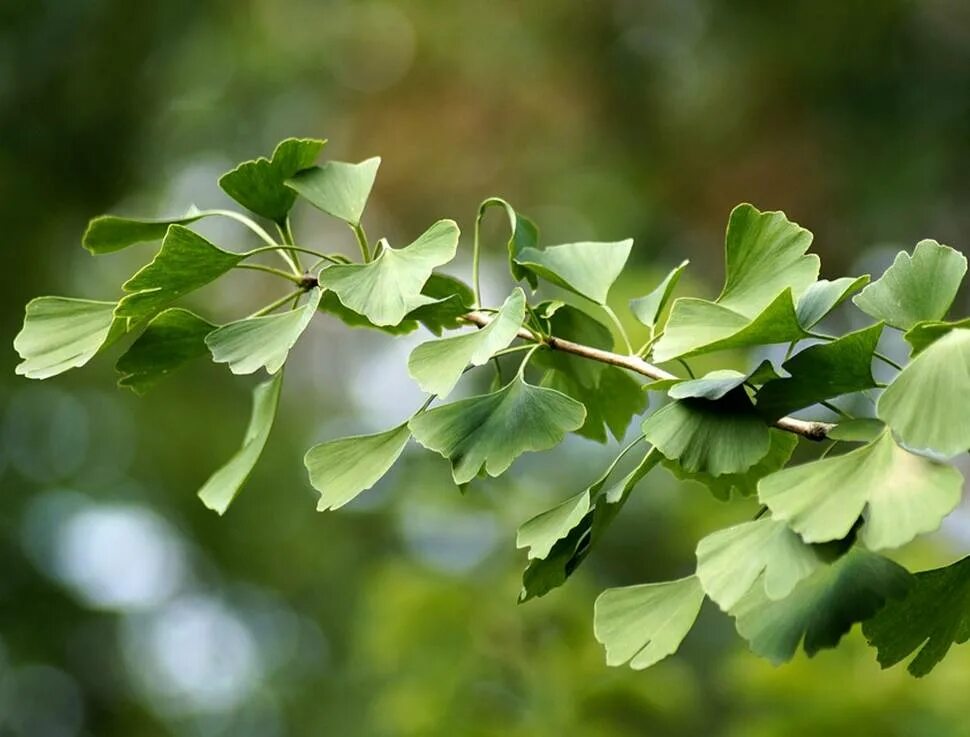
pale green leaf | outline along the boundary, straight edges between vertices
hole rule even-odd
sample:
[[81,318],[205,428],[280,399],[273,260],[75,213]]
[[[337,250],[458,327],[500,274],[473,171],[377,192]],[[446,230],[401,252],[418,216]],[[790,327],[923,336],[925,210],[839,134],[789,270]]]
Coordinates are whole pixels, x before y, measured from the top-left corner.
[[[542,559],[548,557],[554,545],[580,523],[590,509],[590,490],[589,488],[567,499],[554,507],[532,518],[520,526],[517,531],[516,548],[528,548],[528,556],[529,560],[537,558]],[[597,483],[605,482],[605,478],[601,478]]]
[[237,202],[253,212],[280,224],[284,223],[297,194],[283,183],[299,172],[312,166],[326,142],[325,140],[288,138],[278,144],[274,151],[271,159],[262,157],[242,163],[219,179],[219,186]]
[[285,184],[313,205],[324,212],[355,226],[359,225],[381,161],[380,157],[373,157],[357,164],[331,161],[319,167],[306,168],[287,180]]
[[873,418],[858,418],[842,421],[829,430],[826,437],[830,440],[836,440],[842,442],[858,442],[867,443],[874,440],[884,432],[885,424],[880,420]]
[[515,262],[550,282],[602,305],[606,304],[609,290],[622,271],[631,251],[633,240],[627,239],[619,242],[581,242],[547,247],[541,250],[534,248],[524,248],[518,256]]
[[270,374],[275,374],[283,366],[290,351],[309,324],[318,307],[322,290],[315,288],[309,291],[305,304],[282,313],[242,319],[222,326],[207,335],[205,341],[215,363],[227,363],[232,373],[241,375],[254,373],[262,367]]
[[118,251],[138,243],[160,240],[164,237],[170,225],[188,225],[204,216],[192,207],[184,216],[153,220],[121,217],[112,215],[105,215],[94,218],[89,223],[82,238],[82,246],[95,255]]
[[904,568],[886,558],[859,548],[854,548],[830,565],[820,567],[810,576],[798,584],[790,595],[783,599],[773,600],[768,597],[764,586],[754,585],[732,610],[738,633],[747,640],[752,651],[776,664],[791,660],[800,644],[810,657],[822,649],[835,647],[854,624],[870,618],[891,599],[904,596],[913,578]]
[[516,288],[486,326],[473,332],[424,343],[416,347],[409,357],[408,371],[424,392],[444,398],[450,393],[469,364],[476,366],[486,363],[494,353],[508,346],[516,336],[522,325],[525,315],[525,296],[521,289]]
[[799,323],[807,330],[816,324],[851,295],[868,284],[870,278],[868,274],[857,277],[843,277],[831,281],[822,279],[810,285],[797,301],[796,312]]
[[859,537],[872,550],[899,547],[920,534],[934,531],[959,502],[963,483],[962,477],[956,469],[910,453],[896,445],[890,433],[885,432],[878,439],[849,453],[783,469],[762,479],[758,487],[760,500],[769,507],[774,518],[786,521],[806,542],[815,543],[841,539],[847,536],[865,510],[865,521]]
[[647,327],[653,329],[658,323],[663,310],[679,280],[682,273],[689,264],[689,260],[684,260],[678,266],[671,270],[660,284],[653,290],[643,297],[631,300],[630,308],[637,320]]
[[253,404],[251,417],[241,447],[233,457],[210,477],[199,491],[198,496],[206,507],[220,514],[224,513],[250,475],[263,450],[274,421],[277,409],[282,381],[281,371],[267,381],[256,386],[253,392]]
[[967,258],[957,251],[932,240],[922,240],[917,245],[912,256],[905,252],[898,253],[894,262],[879,279],[867,286],[853,301],[862,310],[871,316],[901,330],[908,330],[921,321],[942,319],[953,302],[967,268]]
[[152,316],[180,297],[213,281],[233,268],[243,259],[244,255],[224,251],[192,231],[180,225],[171,225],[167,231],[160,250],[151,262],[133,275],[122,287],[127,294],[118,304],[115,313],[118,317],[126,317],[138,320]]
[[676,382],[670,388],[667,395],[674,399],[680,399],[695,398],[711,400],[721,399],[732,391],[743,385],[747,379],[747,375],[733,370],[724,369],[710,372],[699,379],[690,379]]
[[306,454],[304,460],[312,486],[322,494],[317,505],[318,511],[331,510],[341,507],[375,484],[384,476],[402,453],[411,435],[406,422],[396,427],[376,434],[348,437],[322,443],[311,448]]
[[127,386],[137,394],[144,394],[158,382],[188,361],[209,354],[204,338],[217,327],[190,311],[180,308],[170,308],[161,312],[150,321],[142,333],[119,359],[115,369],[122,374],[118,382],[119,386]]
[[566,433],[577,429],[582,425],[586,415],[584,406],[559,392],[527,384],[520,375],[494,393],[472,397],[438,407],[415,416],[409,423],[413,435],[424,447],[437,452],[452,462],[454,480],[458,484],[468,483],[484,468],[489,475],[497,476],[504,472],[518,456],[525,452],[546,450],[561,442]]
[[953,330],[970,328],[970,318],[948,322],[944,321],[922,321],[916,324],[904,334],[904,338],[910,343],[912,350],[912,355],[915,356],[937,340]]
[[607,589],[596,600],[594,608],[594,632],[596,639],[605,646],[607,665],[616,666],[629,662],[631,668],[639,670],[649,667],[675,652],[693,625],[704,599],[704,593],[696,576],[691,576],[674,581]]
[[458,243],[459,231],[455,221],[442,220],[437,222],[411,244],[401,249],[385,247],[377,258],[366,264],[333,265],[323,270],[319,276],[319,286],[334,291],[343,305],[379,326],[394,326],[400,324],[410,312],[436,300],[422,294],[422,289],[436,267],[447,263],[454,258]]
[[890,426],[903,445],[911,449],[946,458],[965,452],[970,445],[970,329],[955,329],[937,340],[915,357],[896,377],[880,397],[877,404],[877,415]]
[[84,365],[119,332],[124,332],[120,322],[114,319],[115,303],[62,297],[48,296],[32,299],[26,306],[24,324],[12,343],[22,361],[15,369],[17,374],[33,379],[45,379]]
[[517,263],[517,259],[523,250],[537,247],[539,234],[536,226],[531,220],[520,213],[516,212],[508,202],[500,198],[494,197],[485,200],[481,205],[478,216],[480,220],[490,207],[500,207],[505,213],[509,224],[510,236],[507,246],[510,273],[517,282],[525,278],[534,290],[537,285],[537,277],[531,272]]

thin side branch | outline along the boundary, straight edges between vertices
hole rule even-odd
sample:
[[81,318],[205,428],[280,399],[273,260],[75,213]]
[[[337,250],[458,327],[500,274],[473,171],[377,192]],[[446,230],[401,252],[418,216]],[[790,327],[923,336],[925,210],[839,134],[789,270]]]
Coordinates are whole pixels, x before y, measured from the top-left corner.
[[[655,380],[664,380],[680,378],[634,355],[623,355],[577,343],[561,338],[550,336],[544,341],[549,348],[626,369]],[[801,420],[785,416],[776,421],[775,426],[783,430],[794,433],[814,441],[823,440],[834,426],[830,423]],[[490,314],[474,310],[464,316],[465,320],[480,327],[487,325],[494,317]],[[535,338],[531,332],[523,328],[518,331],[518,337],[535,343]]]

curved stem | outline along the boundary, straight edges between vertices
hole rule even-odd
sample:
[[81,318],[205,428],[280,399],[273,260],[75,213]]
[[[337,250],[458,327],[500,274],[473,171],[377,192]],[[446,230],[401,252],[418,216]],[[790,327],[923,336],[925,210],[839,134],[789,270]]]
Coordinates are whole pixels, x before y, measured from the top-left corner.
[[270,304],[253,313],[246,318],[249,319],[266,315],[274,311],[289,302],[295,298],[298,299],[303,292],[303,290],[301,289],[284,296]]
[[[289,246],[293,246],[294,242],[289,217],[286,217],[282,226],[277,223],[277,228],[280,234],[282,242]],[[291,256],[295,269],[302,273],[302,265],[299,256],[297,252],[292,252]]]
[[371,254],[367,237],[362,225],[360,223],[351,226],[353,230],[358,243],[358,244],[364,264],[371,261]]
[[232,268],[239,269],[254,270],[272,274],[298,284],[301,283],[301,278],[289,272],[260,264],[249,264],[241,263]]
[[252,219],[240,213],[231,210],[219,209],[201,211],[201,215],[221,216],[236,220],[249,229],[274,250],[278,252],[280,256],[290,267],[294,274],[299,275],[300,271],[291,256],[270,236],[268,232]]
[[329,259],[329,257],[315,250],[291,245],[279,244],[272,246],[261,247],[248,251],[243,254],[246,258],[263,253],[280,250],[306,254],[321,258]]
[[616,314],[606,303],[600,305],[613,323],[621,337],[625,345],[626,350],[629,355],[634,355],[634,350],[627,334],[621,322]]
[[534,354],[538,349],[542,347],[542,343],[537,343],[530,347],[532,348],[524,357],[520,364],[517,372],[517,376],[524,379],[524,372],[527,365]]
[[475,219],[473,233],[472,277],[474,298],[476,308],[481,307],[480,270],[480,230],[486,207],[484,202],[479,209]]
[[684,368],[688,375],[691,379],[695,379],[696,377],[694,373],[688,363],[682,358],[679,358],[675,360]]
[[[873,356],[890,366],[900,371],[902,371],[904,367],[887,356],[878,351],[874,351]],[[825,334],[810,332],[808,336],[830,342],[838,339],[834,336],[830,336]]]
[[855,419],[850,414],[832,403],[824,400],[821,400],[819,404],[847,420]]

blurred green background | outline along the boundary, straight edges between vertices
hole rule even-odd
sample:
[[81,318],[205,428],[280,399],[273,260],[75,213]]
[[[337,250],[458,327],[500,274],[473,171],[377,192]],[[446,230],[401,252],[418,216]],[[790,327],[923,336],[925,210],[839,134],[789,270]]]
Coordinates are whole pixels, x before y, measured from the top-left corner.
[[[586,485],[615,450],[574,438],[552,453],[520,459],[510,474],[457,494],[442,460],[413,451],[379,486],[339,513],[317,513],[300,458],[319,440],[387,427],[414,407],[420,395],[405,373],[405,356],[421,335],[392,340],[319,318],[290,360],[281,413],[260,467],[224,519],[204,509],[193,492],[236,448],[245,427],[252,381],[210,365],[188,368],[143,399],[115,388],[111,356],[43,385],[13,377],[14,351],[0,353],[0,733],[3,737],[555,735],[969,735],[970,650],[957,648],[929,678],[915,682],[901,668],[882,673],[856,630],[839,649],[777,669],[749,654],[726,617],[707,607],[678,655],[644,673],[608,668],[592,634],[592,601],[602,588],[682,575],[692,569],[692,547],[709,530],[750,517],[751,506],[727,506],[656,471],[642,485],[604,544],[568,586],[528,605],[516,606],[522,557],[513,549],[516,524]],[[467,233],[479,200],[498,193],[539,222],[545,242],[636,237],[633,264],[613,295],[619,309],[685,256],[694,262],[682,290],[712,297],[722,275],[723,228],[730,208],[740,200],[779,210],[814,231],[825,277],[881,271],[895,251],[928,236],[962,249],[970,228],[970,6],[958,0],[805,0],[773,4],[743,0],[456,2],[269,0],[133,2],[129,0],[7,0],[0,5],[0,220],[3,224],[2,331],[8,347],[30,296],[51,293],[113,300],[122,280],[153,253],[151,245],[95,260],[78,246],[87,218],[106,211],[151,216],[228,203],[215,184],[221,173],[292,135],[327,137],[329,158],[385,157],[365,222],[400,245],[440,217],[455,217]],[[205,291],[198,300],[214,320],[238,316],[279,294],[260,274],[241,274]],[[940,533],[904,552],[901,559],[917,569],[950,562],[970,549],[970,515],[959,509]],[[306,206],[298,208],[295,227],[304,243],[350,249],[351,235]],[[487,229],[486,297],[494,304],[505,289],[500,222]],[[202,231],[226,247],[243,247],[249,236],[234,226],[206,224]],[[831,329],[855,325],[848,310]]]

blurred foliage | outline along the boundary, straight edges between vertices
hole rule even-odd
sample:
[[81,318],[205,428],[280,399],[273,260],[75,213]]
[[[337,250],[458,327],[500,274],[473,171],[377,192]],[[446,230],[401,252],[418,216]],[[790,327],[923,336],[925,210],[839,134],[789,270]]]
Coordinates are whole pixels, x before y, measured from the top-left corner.
[[[964,715],[970,653],[958,647],[930,678],[914,682],[901,668],[882,673],[856,631],[851,646],[776,670],[742,650],[725,617],[707,607],[678,659],[644,673],[607,669],[591,631],[592,599],[601,588],[683,574],[698,537],[751,511],[720,506],[699,488],[654,472],[618,520],[614,534],[570,585],[544,599],[516,607],[519,565],[512,538],[516,523],[582,488],[609,451],[575,439],[550,460],[522,459],[508,479],[484,482],[459,498],[443,462],[410,460],[346,511],[318,514],[299,459],[309,443],[399,419],[418,395],[400,367],[412,339],[389,341],[319,320],[293,359],[279,422],[256,474],[224,520],[205,510],[191,492],[237,445],[248,414],[247,381],[225,379],[215,366],[188,370],[144,399],[103,389],[114,373],[107,360],[42,387],[14,377],[11,349],[0,360],[0,561],[0,735],[631,735],[970,734]],[[213,184],[218,174],[291,134],[328,136],[331,156],[357,160],[379,153],[385,160],[371,207],[372,229],[405,240],[439,217],[456,217],[467,230],[479,200],[500,193],[541,224],[544,241],[634,238],[637,265],[616,289],[617,304],[642,293],[684,256],[694,263],[679,289],[710,295],[718,274],[725,216],[738,200],[785,212],[816,233],[816,251],[841,274],[877,271],[886,264],[886,246],[908,247],[927,235],[959,248],[969,228],[970,10],[954,0],[758,3],[749,1],[464,3],[290,0],[140,3],[117,0],[7,0],[0,9],[0,212],[4,225],[3,331],[10,343],[27,298],[43,292],[102,298],[144,255],[91,258],[77,245],[86,219],[103,211],[172,213],[227,202]],[[960,511],[951,525],[906,558],[917,569],[951,561],[970,547],[968,516]],[[295,227],[306,239],[351,249],[344,235],[303,207]],[[240,313],[262,281],[243,275],[216,296],[224,317]],[[486,230],[496,275],[503,259],[498,218]],[[219,243],[242,236],[230,228],[208,232]]]

